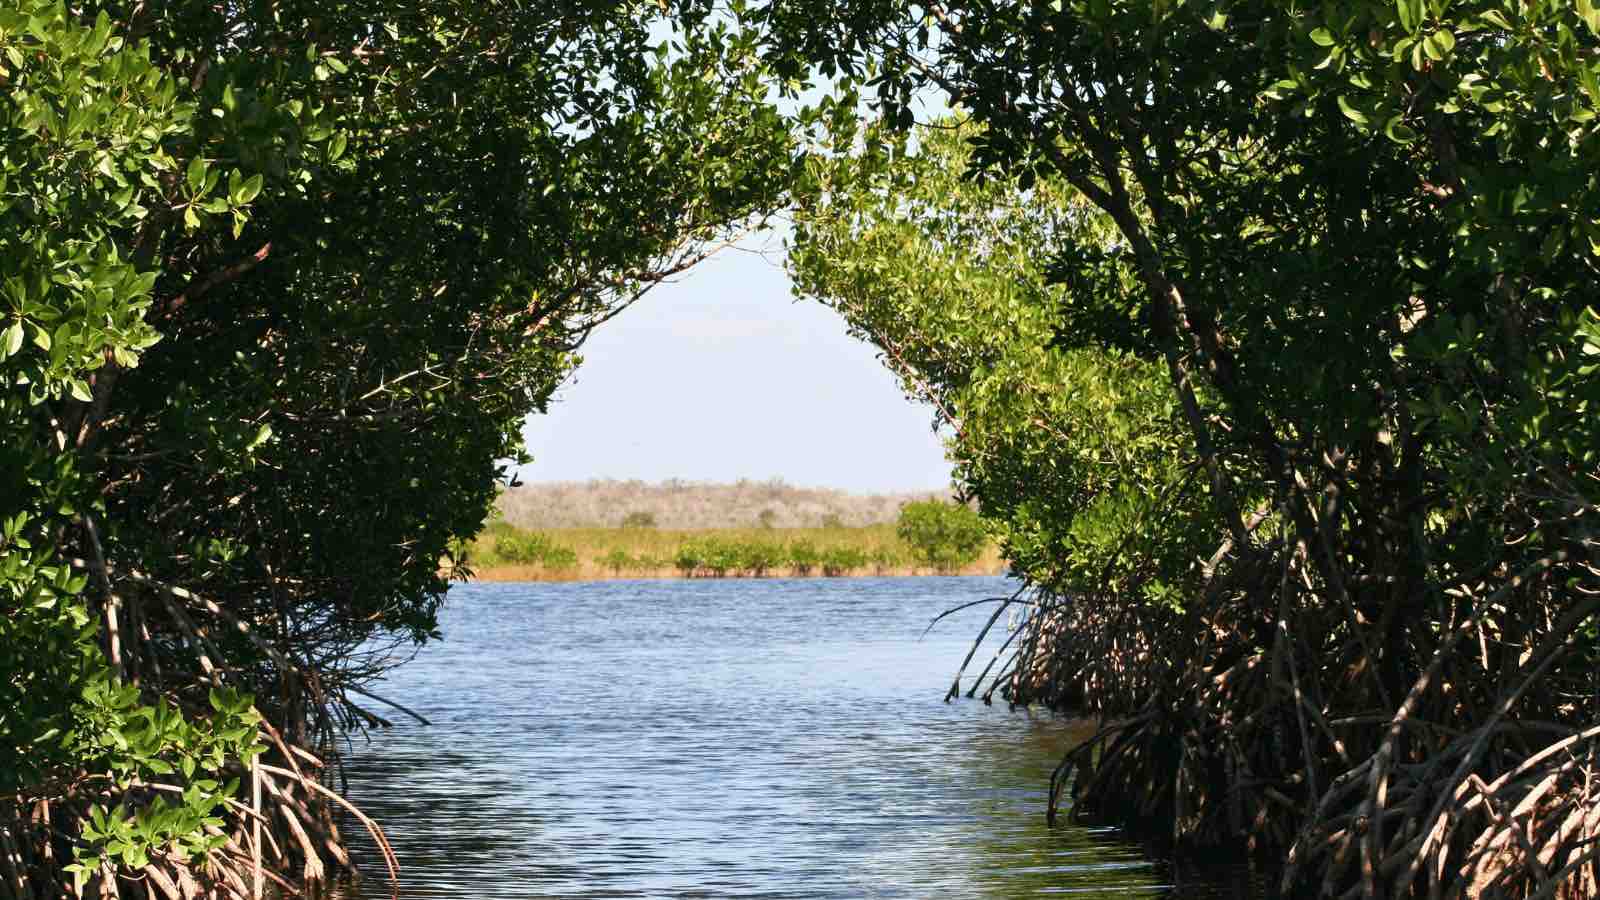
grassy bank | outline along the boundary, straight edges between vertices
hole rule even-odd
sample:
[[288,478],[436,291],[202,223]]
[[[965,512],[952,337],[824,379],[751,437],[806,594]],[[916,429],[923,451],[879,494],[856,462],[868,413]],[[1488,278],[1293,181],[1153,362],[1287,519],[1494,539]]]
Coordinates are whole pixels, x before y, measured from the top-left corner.
[[479,580],[590,580],[616,578],[707,577],[835,577],[869,575],[1000,574],[1006,569],[995,546],[987,546],[976,562],[949,572],[918,564],[909,548],[897,536],[893,525],[820,528],[733,528],[682,530],[646,528],[574,528],[528,531],[503,522],[491,523],[469,548],[468,561]]

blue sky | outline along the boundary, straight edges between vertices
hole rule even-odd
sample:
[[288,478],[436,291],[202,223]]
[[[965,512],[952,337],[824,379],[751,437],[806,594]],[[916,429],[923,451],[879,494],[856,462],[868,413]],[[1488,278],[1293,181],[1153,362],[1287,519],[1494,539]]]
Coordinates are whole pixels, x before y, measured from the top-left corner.
[[548,415],[531,417],[523,431],[535,462],[521,470],[523,481],[561,481],[597,478],[715,481],[780,477],[792,484],[840,488],[858,492],[940,489],[949,484],[950,470],[927,408],[905,398],[870,346],[848,337],[842,318],[817,302],[793,300],[778,238],[770,235],[711,257],[674,283],[662,285],[592,335],[582,352],[585,361],[573,380],[559,391]]

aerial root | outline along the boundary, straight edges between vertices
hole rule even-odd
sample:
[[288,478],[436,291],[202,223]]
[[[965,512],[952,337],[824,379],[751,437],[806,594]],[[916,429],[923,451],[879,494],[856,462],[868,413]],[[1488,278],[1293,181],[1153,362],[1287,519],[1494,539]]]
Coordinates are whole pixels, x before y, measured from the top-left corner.
[[274,733],[273,740],[281,747],[292,747],[287,767],[259,762],[254,767],[263,789],[259,809],[237,799],[226,799],[216,816],[222,823],[203,826],[215,845],[191,856],[172,846],[159,849],[142,861],[118,860],[75,880],[61,871],[92,808],[109,809],[121,804],[146,802],[163,793],[183,793],[180,785],[140,782],[121,787],[98,778],[71,785],[49,800],[14,796],[0,800],[0,900],[54,900],[58,898],[148,898],[152,900],[191,900],[220,897],[230,900],[259,900],[262,885],[269,882],[280,896],[300,896],[327,882],[330,862],[347,869],[352,866],[329,803],[349,811],[370,831],[387,867],[392,885],[398,885],[398,863],[380,827],[320,780],[323,765],[312,753],[285,743]]
[[[1135,589],[1076,598],[1041,589],[1012,598],[1013,629],[968,694],[999,695],[1013,705],[1040,704],[1097,719],[1103,726],[1064,755],[1052,776],[1046,815],[1119,825],[1180,852],[1239,849],[1277,869],[1284,894],[1295,897],[1565,900],[1600,896],[1600,650],[1593,623],[1600,608],[1600,571],[1586,525],[1567,545],[1484,566],[1408,595],[1395,594],[1385,579],[1350,577],[1331,587],[1303,541],[1286,538],[1234,550],[1201,597],[1182,609],[1147,603]],[[1348,590],[1373,585],[1370,597]]]

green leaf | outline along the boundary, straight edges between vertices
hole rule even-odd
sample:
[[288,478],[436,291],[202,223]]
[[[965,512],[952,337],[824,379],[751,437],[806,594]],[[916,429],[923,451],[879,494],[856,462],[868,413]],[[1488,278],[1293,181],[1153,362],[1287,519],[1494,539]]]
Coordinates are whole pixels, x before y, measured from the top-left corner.
[[1342,95],[1337,97],[1337,104],[1345,116],[1360,125],[1365,125],[1369,124],[1369,119],[1367,115],[1359,109],[1354,106]]
[[263,423],[249,442],[246,447],[247,452],[253,451],[272,436],[273,432],[270,424]]
[[1318,45],[1324,47],[1330,47],[1334,45],[1336,41],[1334,35],[1326,27],[1319,27],[1310,33],[1311,40]]
[[235,199],[237,204],[242,205],[250,203],[259,195],[263,185],[263,174],[257,173],[244,180]]
[[1418,134],[1414,129],[1404,124],[1401,116],[1394,116],[1387,121],[1385,128],[1385,135],[1397,143],[1408,144],[1416,140]]
[[22,323],[18,320],[13,322],[0,337],[0,355],[0,359],[8,358],[18,352],[22,346],[24,335]]
[[1592,33],[1600,34],[1600,11],[1594,6],[1594,0],[1577,0],[1577,10],[1580,16]]
[[186,172],[186,182],[192,195],[199,193],[204,185],[207,165],[203,158],[197,156],[188,164]]
[[1492,8],[1479,13],[1479,17],[1483,20],[1499,28],[1506,30],[1511,30],[1513,26],[1504,14],[1500,10]]

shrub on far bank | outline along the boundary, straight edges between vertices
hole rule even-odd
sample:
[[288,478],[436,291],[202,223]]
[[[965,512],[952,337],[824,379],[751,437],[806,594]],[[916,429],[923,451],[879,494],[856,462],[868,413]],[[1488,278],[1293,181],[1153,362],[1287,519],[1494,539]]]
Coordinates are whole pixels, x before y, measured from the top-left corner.
[[868,555],[859,549],[851,547],[835,547],[823,553],[821,564],[823,575],[827,577],[839,577],[866,566],[869,560]]
[[692,577],[697,574],[704,564],[703,549],[695,542],[689,542],[680,547],[673,561],[673,565],[678,569],[683,577]]
[[493,561],[523,565],[536,565],[551,569],[570,569],[578,567],[578,556],[573,549],[560,545],[543,533],[506,530],[495,536],[491,546]]
[[787,560],[783,546],[777,543],[757,542],[750,542],[741,545],[741,568],[754,577],[764,577],[773,569],[783,566]]
[[[916,557],[891,526],[832,529],[766,529],[757,527],[704,531],[610,528],[525,532],[505,522],[490,522],[466,549],[467,558],[481,576],[494,577],[489,571],[500,567],[519,577],[655,577],[675,570],[680,577],[839,576],[853,574],[892,575],[928,571],[931,565]],[[544,570],[545,575],[530,573],[527,569]]]
[[808,576],[811,572],[821,561],[821,555],[811,541],[799,540],[791,544],[788,549],[788,561],[795,574],[799,576]]
[[896,548],[888,546],[881,546],[871,553],[869,560],[873,567],[874,573],[881,576],[889,574],[900,568],[909,564],[908,556]]
[[943,573],[951,573],[977,560],[985,545],[987,536],[982,522],[976,511],[964,505],[934,501],[922,501],[904,504],[895,531],[918,561]]
[[637,564],[636,558],[621,548],[614,548],[604,556],[600,558],[599,562],[611,571],[613,575],[619,575],[623,572],[633,570]]

